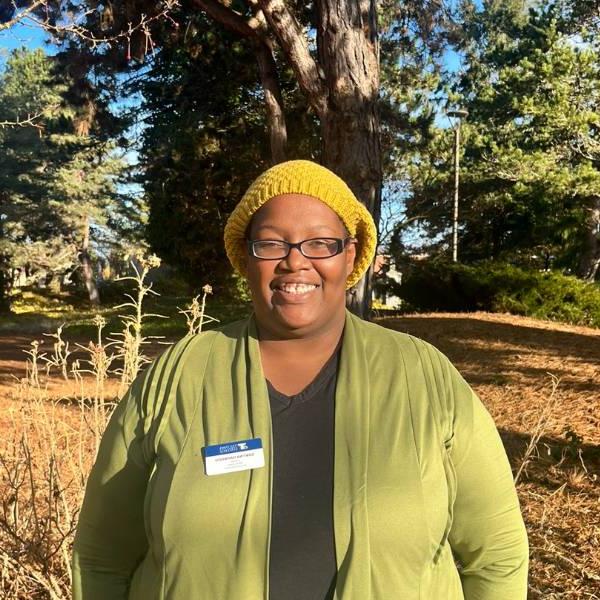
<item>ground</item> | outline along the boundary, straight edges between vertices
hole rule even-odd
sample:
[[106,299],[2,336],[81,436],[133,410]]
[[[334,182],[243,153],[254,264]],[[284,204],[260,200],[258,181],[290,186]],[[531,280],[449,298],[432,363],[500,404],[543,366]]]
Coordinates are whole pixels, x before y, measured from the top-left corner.
[[[379,318],[379,324],[429,340],[447,355],[470,383],[494,418],[507,450],[515,476],[519,471],[517,488],[528,531],[531,555],[529,598],[560,599],[600,599],[600,330],[552,323],[514,316],[483,313],[457,314],[436,314]],[[14,382],[25,375],[24,350],[30,348],[31,336],[0,336],[0,429],[11,426],[2,416],[15,401]],[[72,384],[56,379],[51,381],[52,396],[77,396]],[[155,345],[147,351],[154,356],[164,348]],[[47,338],[42,348],[51,348],[51,340]],[[530,453],[524,462],[528,446]]]

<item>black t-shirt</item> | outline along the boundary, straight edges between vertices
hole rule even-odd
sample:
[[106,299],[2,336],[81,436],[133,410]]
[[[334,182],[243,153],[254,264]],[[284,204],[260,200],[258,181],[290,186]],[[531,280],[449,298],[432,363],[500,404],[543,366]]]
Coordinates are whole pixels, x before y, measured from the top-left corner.
[[287,396],[279,392],[267,381],[273,426],[273,492],[269,582],[270,589],[269,600],[328,600],[333,597],[336,573],[333,519],[334,400],[341,339],[334,353],[313,381],[299,394]]

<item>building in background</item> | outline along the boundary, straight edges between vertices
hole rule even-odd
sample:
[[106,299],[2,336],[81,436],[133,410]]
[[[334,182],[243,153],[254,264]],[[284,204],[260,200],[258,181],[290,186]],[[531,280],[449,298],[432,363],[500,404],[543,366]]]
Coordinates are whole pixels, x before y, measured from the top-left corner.
[[390,288],[394,288],[394,284],[401,285],[402,273],[398,272],[391,256],[383,254],[377,254],[375,258],[373,292],[372,298],[373,304],[373,308],[401,309],[402,299],[395,295]]

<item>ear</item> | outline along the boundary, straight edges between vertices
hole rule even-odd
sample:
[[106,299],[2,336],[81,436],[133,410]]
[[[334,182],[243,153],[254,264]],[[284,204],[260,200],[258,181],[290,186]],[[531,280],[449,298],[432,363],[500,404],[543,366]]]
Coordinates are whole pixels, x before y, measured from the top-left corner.
[[346,258],[346,275],[347,277],[351,274],[354,269],[356,259],[357,251],[357,241],[354,237],[352,240],[347,243],[345,256]]

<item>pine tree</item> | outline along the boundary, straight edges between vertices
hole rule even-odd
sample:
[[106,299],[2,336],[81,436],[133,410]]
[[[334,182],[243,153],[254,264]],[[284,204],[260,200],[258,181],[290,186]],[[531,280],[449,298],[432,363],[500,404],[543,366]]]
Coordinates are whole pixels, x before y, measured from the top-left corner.
[[[199,287],[208,280],[217,290],[234,286],[222,243],[222,233],[227,217],[253,178],[271,163],[270,142],[265,120],[263,91],[257,80],[257,68],[253,60],[253,50],[246,42],[217,27],[200,13],[177,35],[165,40],[143,65],[133,66],[125,92],[144,99],[134,111],[143,116],[138,153],[139,183],[143,185],[149,213],[146,237],[153,251],[182,272],[191,284]],[[318,147],[315,121],[289,77],[281,82],[289,113],[293,115],[288,130],[288,147],[294,156],[312,156]]]
[[29,115],[37,115],[34,125],[0,129],[0,179],[2,224],[3,230],[1,247],[4,297],[14,269],[24,270],[29,274],[45,272],[58,286],[64,273],[81,266],[91,302],[97,302],[98,298],[91,261],[90,235],[94,239],[93,231],[109,226],[110,213],[119,214],[123,197],[117,193],[117,181],[125,166],[114,152],[114,143],[82,132],[80,108],[68,102],[69,80],[55,71],[53,61],[40,50],[32,51],[22,49],[14,52],[9,59],[0,83],[0,121],[18,121]]

